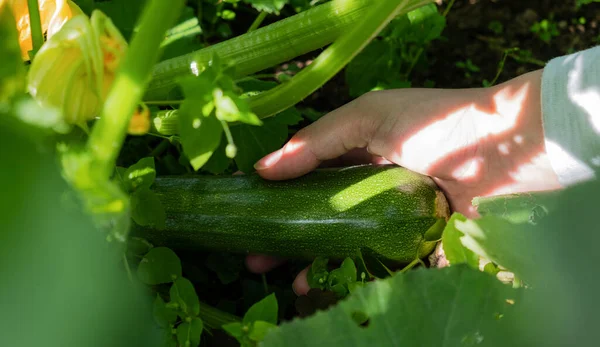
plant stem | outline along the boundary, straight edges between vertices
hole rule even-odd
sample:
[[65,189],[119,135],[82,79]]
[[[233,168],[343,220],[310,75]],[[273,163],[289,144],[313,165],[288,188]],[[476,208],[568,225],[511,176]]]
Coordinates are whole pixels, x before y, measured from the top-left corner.
[[151,157],[156,157],[160,155],[168,148],[171,143],[168,139],[163,139],[157,147],[153,149],[149,155]]
[[447,16],[449,12],[452,8],[455,2],[455,0],[451,0],[445,9],[442,15],[445,17]]
[[99,174],[101,178],[109,178],[112,172],[118,155],[125,138],[129,121],[141,99],[151,72],[159,57],[159,48],[166,31],[174,24],[182,9],[185,1],[181,0],[166,1],[160,0],[152,0],[146,6],[141,16],[139,30],[134,36],[124,60],[119,68],[102,110],[100,120],[95,124],[87,144],[88,150],[93,159],[94,172]]
[[240,322],[241,318],[227,312],[225,312],[207,304],[200,301],[200,311],[199,316],[203,321],[204,325],[212,329],[220,329],[222,325],[229,323],[236,322]]
[[399,271],[400,273],[404,273],[411,269],[418,264],[422,264],[422,261],[418,258],[417,258],[414,260]]
[[192,74],[192,68],[199,70],[211,61],[215,54],[226,64],[236,66],[234,78],[239,78],[255,73],[309,52],[313,51],[331,43],[363,19],[365,14],[377,0],[347,0],[329,2],[251,32],[179,57],[166,60],[156,65],[153,71],[152,79],[147,89],[144,100],[160,100],[178,98],[182,97],[182,93],[177,90],[177,81],[180,77]]
[[[413,70],[421,56],[424,53],[425,49],[424,47],[421,47],[411,62],[411,64],[409,68],[406,73],[406,78],[408,79]],[[447,17],[448,14],[452,8],[455,2],[455,0],[451,0],[445,9],[442,15],[443,17]]]
[[44,40],[41,23],[38,0],[27,0],[27,4],[29,13],[30,27],[32,42],[32,51],[29,53],[31,61],[32,60],[43,44]]
[[296,104],[318,89],[336,74],[345,66],[395,17],[433,1],[431,0],[399,0],[378,1],[371,6],[369,11],[364,18],[323,52],[319,56],[313,63],[302,70],[290,81],[249,99],[249,104],[253,112],[261,118],[272,116]]
[[247,32],[249,33],[257,29],[262,23],[268,14],[266,13],[268,12],[260,12],[260,13],[251,25]]

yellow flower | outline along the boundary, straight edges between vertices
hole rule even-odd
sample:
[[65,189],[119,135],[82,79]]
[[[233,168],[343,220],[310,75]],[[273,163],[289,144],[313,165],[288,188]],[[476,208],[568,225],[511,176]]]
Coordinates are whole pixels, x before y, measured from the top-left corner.
[[127,43],[109,18],[97,10],[92,13],[91,19],[84,15],[77,15],[70,20],[52,37],[47,40],[34,58],[28,74],[28,89],[30,93],[41,105],[55,107],[62,111],[65,122],[78,125],[85,129],[86,122],[98,116],[115,75],[116,71],[127,48]]
[[[83,14],[82,10],[71,0],[39,0],[40,14],[42,31],[48,39],[58,32],[65,23],[71,18],[79,14]],[[17,27],[19,34],[19,40],[22,58],[25,61],[29,60],[29,56],[28,52],[32,49],[32,42],[30,26],[30,18],[28,9],[27,0],[0,0],[1,1],[8,4],[12,10],[17,23]]]

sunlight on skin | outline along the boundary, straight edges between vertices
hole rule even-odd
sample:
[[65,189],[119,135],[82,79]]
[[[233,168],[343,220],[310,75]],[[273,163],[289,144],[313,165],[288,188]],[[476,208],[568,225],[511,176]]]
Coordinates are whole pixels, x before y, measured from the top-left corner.
[[452,177],[459,179],[463,179],[472,177],[476,177],[482,169],[483,158],[477,157],[469,160],[465,163],[452,172]]
[[[476,105],[469,105],[452,112],[445,118],[424,127],[401,145],[401,150],[390,159],[395,162],[404,164],[426,174],[431,174],[430,169],[436,162],[454,152],[459,151],[476,144],[486,137],[506,132],[514,128],[523,106],[524,101],[528,94],[529,84],[527,84],[511,96],[507,90],[502,90],[494,96],[496,113],[490,113],[478,109]],[[472,135],[448,138],[448,129],[461,129],[464,124],[470,124],[474,126]],[[433,139],[447,139],[442,148],[429,146]]]

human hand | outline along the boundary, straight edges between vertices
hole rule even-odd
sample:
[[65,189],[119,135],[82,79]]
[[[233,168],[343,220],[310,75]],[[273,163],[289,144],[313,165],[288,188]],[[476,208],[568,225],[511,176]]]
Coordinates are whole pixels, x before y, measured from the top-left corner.
[[[408,89],[371,92],[333,111],[299,132],[281,149],[262,158],[255,166],[259,174],[266,179],[275,180],[291,179],[308,173],[325,161],[337,158],[357,149],[365,149],[374,158],[381,158],[409,169],[432,177],[448,198],[452,210],[474,218],[478,215],[470,202],[474,197],[561,188],[546,156],[541,111],[540,90],[542,70],[538,70],[494,87],[455,90],[433,89]],[[250,255],[245,262],[251,271],[259,273],[266,272],[279,264],[282,260],[260,255]],[[297,277],[293,286],[298,296],[308,292],[305,269]],[[363,156],[366,161],[373,159]]]

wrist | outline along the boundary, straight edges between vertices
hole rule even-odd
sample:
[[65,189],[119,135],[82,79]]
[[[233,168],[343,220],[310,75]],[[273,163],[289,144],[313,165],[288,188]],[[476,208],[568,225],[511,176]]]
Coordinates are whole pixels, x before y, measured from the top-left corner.
[[490,97],[498,115],[503,119],[506,129],[493,138],[492,145],[488,147],[491,162],[504,170],[505,180],[504,185],[496,187],[492,194],[501,194],[554,189],[559,188],[557,177],[549,162],[545,146],[542,113],[541,87],[543,70],[540,69],[520,76],[490,89]]

